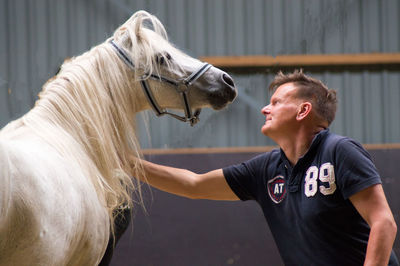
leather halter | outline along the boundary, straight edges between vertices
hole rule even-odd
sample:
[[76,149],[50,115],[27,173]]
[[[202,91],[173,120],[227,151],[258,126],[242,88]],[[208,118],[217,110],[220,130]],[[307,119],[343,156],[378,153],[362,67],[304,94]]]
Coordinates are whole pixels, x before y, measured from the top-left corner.
[[[192,84],[206,72],[212,65],[207,63],[203,63],[201,67],[186,78],[182,80],[176,80],[154,74],[146,74],[141,77],[140,83],[146,97],[153,110],[157,116],[161,116],[166,114],[171,116],[181,121],[185,122],[189,122],[192,127],[199,121],[199,115],[202,109],[196,109],[193,114],[192,111],[189,100],[187,94],[190,89]],[[175,87],[176,91],[180,94],[183,100],[185,116],[177,115],[179,114],[172,113],[165,109],[160,107],[151,91],[148,81],[148,77],[159,81],[165,82]],[[134,64],[127,53],[112,40],[110,40],[110,43],[117,53],[120,58],[133,70],[135,71]]]

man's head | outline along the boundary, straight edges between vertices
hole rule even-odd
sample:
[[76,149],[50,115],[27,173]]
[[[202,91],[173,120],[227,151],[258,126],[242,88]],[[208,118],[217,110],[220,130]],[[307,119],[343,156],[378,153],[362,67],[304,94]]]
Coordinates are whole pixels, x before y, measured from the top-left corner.
[[301,71],[296,70],[292,73],[286,74],[279,72],[271,83],[269,89],[274,92],[271,98],[271,103],[262,109],[262,113],[266,116],[266,122],[262,129],[263,134],[273,137],[277,134],[280,135],[285,134],[285,132],[292,132],[302,123],[306,122],[308,126],[312,125],[324,128],[329,126],[334,119],[337,105],[336,92],[327,88],[322,82],[306,75]]
[[286,83],[293,83],[297,90],[296,97],[303,100],[310,101],[313,106],[315,112],[330,125],[335,117],[336,110],[337,106],[336,91],[328,88],[325,84],[318,80],[310,77],[306,75],[300,70],[296,70],[292,73],[288,74],[284,74],[280,72],[276,75],[274,79],[269,86],[269,90],[272,91],[276,90],[278,87]]

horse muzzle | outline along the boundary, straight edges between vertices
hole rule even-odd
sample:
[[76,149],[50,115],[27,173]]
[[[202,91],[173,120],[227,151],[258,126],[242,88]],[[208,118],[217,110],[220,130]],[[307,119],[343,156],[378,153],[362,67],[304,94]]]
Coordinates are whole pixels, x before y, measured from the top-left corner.
[[217,86],[210,89],[208,95],[211,107],[215,110],[219,110],[225,107],[230,103],[234,101],[237,95],[237,90],[233,80],[231,76],[224,72],[222,72],[218,80],[216,81],[218,82]]

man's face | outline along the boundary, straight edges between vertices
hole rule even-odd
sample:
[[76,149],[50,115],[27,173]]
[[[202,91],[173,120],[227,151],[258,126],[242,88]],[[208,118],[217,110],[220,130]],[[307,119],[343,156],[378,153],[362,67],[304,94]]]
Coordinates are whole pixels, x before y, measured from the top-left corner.
[[302,101],[296,98],[295,95],[296,89],[292,83],[286,83],[279,86],[271,97],[270,104],[262,108],[261,112],[266,118],[265,124],[262,126],[261,131],[264,135],[268,136],[273,139],[277,136],[283,136],[287,133],[291,132],[296,124],[296,118],[299,107]]

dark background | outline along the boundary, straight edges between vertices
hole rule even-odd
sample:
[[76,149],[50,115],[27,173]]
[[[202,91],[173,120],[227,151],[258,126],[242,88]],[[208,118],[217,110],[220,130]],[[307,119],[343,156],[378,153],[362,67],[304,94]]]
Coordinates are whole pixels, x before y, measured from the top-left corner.
[[[237,265],[283,265],[260,207],[254,202],[229,202],[186,199],[156,190],[144,187],[146,212],[138,207],[135,212],[133,222],[117,245],[111,265],[115,266],[132,265]],[[183,154],[155,155],[147,156],[148,160],[161,164],[189,169],[199,173],[241,162],[252,157],[258,153],[217,153],[215,154]],[[397,195],[400,191],[400,182],[397,175],[398,169],[398,158],[400,158],[400,149],[369,150],[381,175],[386,195],[398,225],[400,224],[399,212],[400,208],[400,201]],[[399,236],[395,243],[396,255],[400,254]]]

